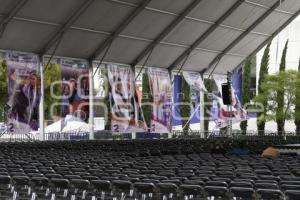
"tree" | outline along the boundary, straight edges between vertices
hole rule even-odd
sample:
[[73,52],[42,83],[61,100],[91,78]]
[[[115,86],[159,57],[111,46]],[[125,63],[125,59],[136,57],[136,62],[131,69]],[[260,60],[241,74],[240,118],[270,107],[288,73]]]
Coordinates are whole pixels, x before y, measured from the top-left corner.
[[[297,86],[300,82],[300,76],[298,72],[294,70],[289,70],[287,71],[281,71],[274,75],[270,75],[266,76],[264,81],[261,85],[261,93],[255,97],[255,102],[262,103],[267,102],[265,109],[266,115],[265,113],[264,119],[267,121],[277,120],[279,118],[283,120],[283,121],[295,119],[296,114],[294,109],[296,102],[296,96],[300,96],[299,90]],[[284,94],[284,100],[283,109],[281,113],[277,113],[279,104],[277,103],[278,94]]]
[[[248,58],[246,61],[246,62],[243,69],[242,86],[242,104],[244,105],[250,102],[251,94],[250,94],[251,76],[251,58]],[[243,134],[245,134],[247,130],[247,120],[240,122],[240,127],[242,131]]]
[[150,105],[153,101],[151,93],[151,89],[150,87],[148,73],[143,73],[142,82],[142,110],[145,122],[148,128],[149,126],[150,128],[151,122],[152,110],[152,106]]
[[[269,58],[269,54],[270,48],[271,43],[269,43],[265,49],[264,52],[261,63],[260,67],[258,85],[258,95],[262,93],[263,91],[261,86],[264,81],[265,77],[268,73]],[[266,122],[265,117],[266,112],[265,111],[261,113],[258,113],[257,116],[257,126],[258,132],[260,135],[264,135],[265,123]],[[267,101],[264,101],[260,103],[265,107],[267,106]]]
[[[284,117],[284,101],[285,91],[279,90],[277,92],[277,107],[276,114],[277,130],[279,135],[281,135],[284,131],[284,129],[285,121],[283,117]],[[285,71],[286,67],[286,56],[288,44],[288,41],[286,41],[285,46],[283,50],[279,71],[281,72]]]
[[6,109],[6,104],[8,100],[8,89],[7,72],[7,67],[6,62],[7,61],[3,60],[1,61],[0,62],[0,122],[6,121],[6,119],[7,113],[5,107]]
[[[45,116],[45,120],[52,120],[53,117],[56,116],[60,116],[60,106],[57,104],[62,103],[60,99],[55,98],[55,96],[60,96],[62,95],[61,86],[60,84],[56,84],[52,85],[53,83],[61,81],[61,68],[59,64],[51,63],[49,63],[47,67],[45,65],[44,78],[44,104]],[[54,104],[58,105],[54,107],[53,113],[52,113],[51,113],[51,109],[52,105],[56,105]],[[51,86],[52,88],[53,86],[52,91],[54,95],[51,94]],[[50,116],[52,114],[55,116]]]
[[191,92],[190,91],[190,87],[189,85],[183,77],[182,79],[182,83],[181,92],[182,94],[181,99],[180,112],[182,119],[182,124],[184,133],[187,133],[189,129],[189,119],[191,115],[191,100],[190,96]]
[[205,93],[204,98],[205,105],[204,108],[205,112],[204,113],[205,120],[204,118],[204,128],[205,132],[208,132],[209,130],[209,119],[211,115],[211,106],[210,104],[212,101],[208,94],[212,92],[212,80],[206,79],[204,79],[204,83],[207,90],[207,93]]
[[102,68],[101,67],[101,72],[104,82],[104,86],[109,87],[104,90],[107,91],[104,97],[103,102],[107,109],[107,116],[103,116],[106,117],[105,124],[105,130],[111,130],[111,122],[112,118],[110,102],[110,90],[111,92],[108,76],[108,71],[106,67]]
[[[297,135],[300,135],[300,81],[297,81],[296,84],[297,84],[296,87],[296,94],[295,111],[295,119],[296,131]],[[298,79],[296,80],[300,80],[300,60],[299,58],[298,73]]]

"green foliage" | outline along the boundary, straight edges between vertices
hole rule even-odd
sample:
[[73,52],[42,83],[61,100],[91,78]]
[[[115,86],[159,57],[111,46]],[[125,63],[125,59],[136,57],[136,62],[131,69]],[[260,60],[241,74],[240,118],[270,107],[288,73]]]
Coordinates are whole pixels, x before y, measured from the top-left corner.
[[[51,107],[52,105],[60,103],[61,101],[60,99],[56,99],[51,93],[51,86],[54,82],[59,81],[61,81],[61,68],[59,64],[50,63],[46,68],[45,66],[44,77],[44,96],[45,96],[44,100],[45,120],[52,120],[51,112]],[[55,96],[61,96],[62,93],[60,84],[57,84],[53,85],[53,91],[52,91]],[[55,116],[60,116],[60,106],[55,106],[53,111]]]
[[[296,84],[297,84],[296,87],[296,92],[295,99],[296,97],[295,108],[295,119],[296,131],[297,135],[300,135],[300,81],[297,81]],[[298,76],[297,80],[300,80],[300,60],[299,58],[298,72]]]
[[[248,58],[246,61],[246,62],[243,69],[242,86],[242,104],[245,105],[245,104],[250,102],[251,99],[250,94],[251,76],[251,58]],[[247,120],[240,122],[240,127],[243,133],[245,134],[247,130]]]
[[[269,60],[269,55],[270,47],[271,43],[269,43],[265,49],[264,52],[262,59],[259,73],[258,88],[258,94],[260,94],[263,92],[262,88],[262,84],[264,81],[266,75],[267,77],[268,72]],[[264,134],[265,124],[266,120],[265,119],[266,112],[261,112],[263,113],[257,113],[257,127],[259,134]],[[264,107],[268,106],[267,105],[267,98],[265,101],[261,102]]]
[[[274,75],[270,75],[266,76],[264,81],[261,85],[261,93],[253,99],[257,102],[263,104],[266,102],[264,120],[269,121],[280,119],[284,121],[289,120],[295,119],[295,115],[294,106],[296,103],[296,96],[300,96],[299,90],[297,86],[300,82],[300,76],[298,72],[294,70],[289,70],[287,71],[282,71]],[[278,106],[280,106],[277,101],[278,97],[278,94],[284,94],[284,101],[283,108],[282,112],[278,112]]]
[[[284,130],[285,119],[284,118],[284,101],[285,91],[278,90],[277,93],[277,106],[276,115],[277,129],[279,134],[281,134]],[[281,60],[279,71],[281,72],[285,71],[286,65],[286,55],[287,51],[288,41],[286,41],[285,47],[284,47],[282,55]]]
[[7,101],[8,101],[8,89],[7,72],[7,68],[6,61],[4,60],[0,60],[0,122],[6,121],[6,114],[7,114],[5,109]]
[[153,101],[151,93],[150,85],[149,80],[148,74],[146,73],[144,73],[142,79],[142,110],[145,122],[146,122],[147,127],[150,127],[151,121],[152,110],[151,105],[146,105],[152,103]]
[[105,123],[106,121],[105,126],[105,130],[111,130],[111,123],[112,117],[111,112],[110,101],[109,97],[110,85],[108,79],[108,72],[107,68],[101,68],[101,74],[103,78],[104,82],[104,86],[109,87],[106,89],[105,87],[105,91],[107,91],[103,100],[103,102],[107,109],[107,116],[105,116],[106,118]]
[[182,121],[183,131],[187,133],[189,129],[189,120],[188,120],[191,114],[191,100],[190,96],[191,94],[190,90],[191,90],[189,85],[183,77],[182,76],[182,81],[181,94],[182,92],[181,101],[182,105],[180,106],[180,110],[181,116],[183,119]]
[[204,113],[205,120],[204,118],[204,130],[207,132],[209,129],[209,121],[210,115],[211,105],[208,104],[212,102],[212,101],[208,94],[212,92],[213,86],[212,81],[208,79],[204,79],[204,83],[206,88],[208,92],[208,93],[205,93],[204,98],[205,105],[204,108],[205,112]]

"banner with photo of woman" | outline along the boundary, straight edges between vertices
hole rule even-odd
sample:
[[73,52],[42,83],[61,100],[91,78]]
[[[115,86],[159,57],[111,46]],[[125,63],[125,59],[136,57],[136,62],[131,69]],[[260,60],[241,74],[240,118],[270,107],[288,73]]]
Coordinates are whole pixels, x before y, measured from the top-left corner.
[[83,121],[88,122],[89,116],[89,75],[88,64],[86,61],[74,59],[61,59],[62,91],[62,100],[61,111],[62,117],[66,117],[67,115],[71,115],[82,120]]
[[169,133],[171,130],[172,107],[172,89],[171,82],[168,70],[167,69],[157,68],[148,68],[149,80],[152,94],[153,98],[152,110],[151,131],[151,132],[156,133]]
[[133,73],[130,67],[117,65],[113,64],[108,64],[108,78],[110,86],[110,103],[112,120],[111,121],[111,128],[113,133],[122,133],[143,132],[147,132],[147,127],[145,123],[140,114],[140,106],[138,100],[138,96],[135,92],[135,78]]
[[8,133],[14,134],[26,134],[32,131],[37,131],[39,127],[39,108],[41,93],[41,84],[39,65],[40,65],[39,60],[37,55],[31,54],[12,52],[8,52],[6,55],[7,68],[8,84],[8,88],[9,100],[7,104],[9,106],[8,115],[8,128],[7,126]]

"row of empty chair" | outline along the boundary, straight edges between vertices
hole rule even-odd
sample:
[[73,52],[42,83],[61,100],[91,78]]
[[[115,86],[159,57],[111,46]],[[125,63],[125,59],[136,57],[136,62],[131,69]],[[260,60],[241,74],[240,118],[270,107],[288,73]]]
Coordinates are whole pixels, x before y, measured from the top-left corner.
[[[84,141],[62,142],[12,143],[1,143],[0,148],[0,199],[78,199],[152,199],[156,200],[163,199],[291,199],[300,199],[300,157],[292,155],[282,155],[277,158],[262,158],[254,151],[249,155],[239,156],[227,154],[210,154],[209,148],[215,141],[199,140],[153,140],[131,141]],[[221,144],[226,148],[232,148],[233,141],[216,141]],[[264,144],[269,146],[269,140]],[[261,146],[265,143],[261,141]]]

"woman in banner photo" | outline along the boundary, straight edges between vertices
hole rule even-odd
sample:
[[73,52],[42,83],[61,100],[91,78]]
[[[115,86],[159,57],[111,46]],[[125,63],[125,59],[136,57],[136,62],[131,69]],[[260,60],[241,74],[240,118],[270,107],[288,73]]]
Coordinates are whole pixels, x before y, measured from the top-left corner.
[[29,74],[26,78],[18,80],[14,83],[17,84],[17,88],[14,84],[15,89],[13,97],[12,95],[11,105],[11,109],[9,114],[9,118],[25,124],[28,124],[30,126],[31,130],[38,130],[39,124],[38,125],[39,114],[40,92],[40,83],[39,78],[35,71],[34,71],[29,73]]

